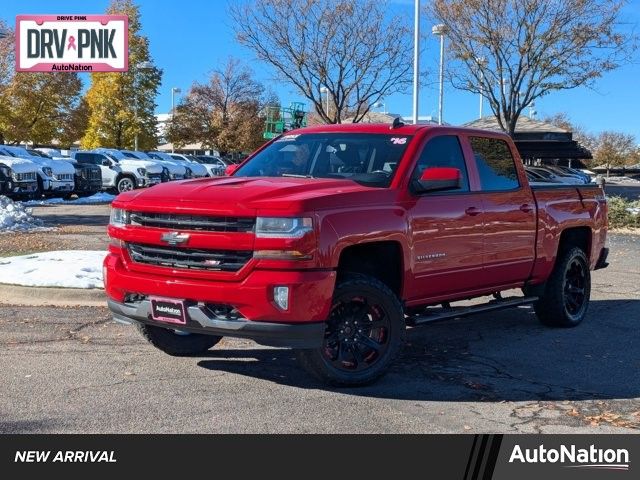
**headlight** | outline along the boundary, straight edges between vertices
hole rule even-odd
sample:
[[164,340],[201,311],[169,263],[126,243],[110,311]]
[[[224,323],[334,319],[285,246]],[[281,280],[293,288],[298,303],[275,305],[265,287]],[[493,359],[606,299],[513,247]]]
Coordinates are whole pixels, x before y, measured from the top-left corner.
[[48,177],[52,177],[52,169],[49,167],[42,167],[42,172]]
[[147,172],[145,168],[138,168],[137,171],[141,176],[146,176],[146,174]]
[[313,226],[312,219],[307,217],[303,218],[291,218],[269,217],[258,217],[256,223],[256,237],[261,238],[300,238],[306,233],[312,230]]
[[120,227],[129,224],[129,217],[128,212],[122,209],[112,208],[110,215],[110,224],[114,226],[118,226]]

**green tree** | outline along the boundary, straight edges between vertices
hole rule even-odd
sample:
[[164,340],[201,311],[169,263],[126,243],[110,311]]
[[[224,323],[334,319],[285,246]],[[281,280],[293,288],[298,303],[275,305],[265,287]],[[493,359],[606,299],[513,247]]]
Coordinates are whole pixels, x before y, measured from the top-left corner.
[[49,144],[54,140],[64,139],[63,146],[68,146],[81,137],[86,123],[78,110],[81,104],[82,82],[77,74],[68,72],[58,73],[15,72],[14,45],[14,33],[0,20],[0,29],[7,31],[7,36],[0,40],[0,141],[9,143],[30,142],[37,144]]
[[597,165],[606,165],[608,178],[611,167],[620,167],[633,165],[639,161],[637,143],[636,138],[632,135],[619,132],[610,131],[606,131],[599,134],[596,140],[597,146],[594,152],[594,160]]
[[134,148],[137,136],[139,149],[154,149],[157,145],[157,123],[154,113],[156,106],[155,100],[161,83],[162,71],[154,66],[151,61],[148,38],[141,34],[141,21],[139,7],[130,0],[113,0],[106,12],[110,14],[126,14],[129,20],[129,72],[91,73],[91,86],[87,93],[86,99],[89,109],[88,128],[82,140],[82,147],[87,148],[103,147],[126,148]]
[[264,142],[262,135],[264,127],[264,118],[261,114],[265,105],[277,103],[272,95],[264,95],[265,89],[262,84],[253,79],[253,72],[237,60],[230,58],[222,69],[215,70],[206,84],[195,83],[177,107],[172,118],[168,123],[167,138],[178,146],[193,142],[200,142],[206,147],[218,150],[223,153],[232,152],[251,151]]

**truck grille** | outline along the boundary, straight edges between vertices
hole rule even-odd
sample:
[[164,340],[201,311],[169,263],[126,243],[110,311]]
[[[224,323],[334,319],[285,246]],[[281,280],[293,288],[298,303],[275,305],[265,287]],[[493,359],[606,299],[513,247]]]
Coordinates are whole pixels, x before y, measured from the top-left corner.
[[215,250],[207,250],[154,246],[150,245],[129,243],[127,246],[130,256],[134,262],[167,267],[196,270],[237,272],[252,258],[252,251]]
[[99,168],[85,168],[81,170],[81,174],[82,178],[83,178],[90,181],[102,180],[101,171]]
[[217,217],[185,215],[132,212],[130,214],[130,220],[133,225],[181,230],[202,231],[229,232],[252,232],[255,225],[255,218],[245,217]]
[[59,181],[73,181],[74,179],[74,175],[72,174],[55,174],[53,178]]
[[20,182],[31,182],[36,181],[38,175],[34,172],[28,172],[26,173],[16,173],[15,176],[15,181]]

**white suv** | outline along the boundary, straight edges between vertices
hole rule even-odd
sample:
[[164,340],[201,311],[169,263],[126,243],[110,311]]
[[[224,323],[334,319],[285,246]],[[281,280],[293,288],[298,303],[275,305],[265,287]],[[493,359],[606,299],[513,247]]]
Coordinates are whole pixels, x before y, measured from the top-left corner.
[[120,150],[124,155],[129,158],[151,161],[160,164],[166,171],[164,181],[177,180],[181,180],[188,177],[187,169],[179,162],[173,161],[170,157],[168,160],[164,159],[159,159],[147,154],[147,153],[140,151]]

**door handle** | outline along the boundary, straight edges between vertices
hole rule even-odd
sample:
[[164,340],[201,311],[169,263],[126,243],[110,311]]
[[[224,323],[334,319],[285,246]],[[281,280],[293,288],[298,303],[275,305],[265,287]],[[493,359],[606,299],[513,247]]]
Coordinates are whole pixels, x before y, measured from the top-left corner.
[[468,207],[465,211],[465,213],[466,215],[475,216],[481,213],[481,212],[478,208],[474,207]]
[[532,211],[534,209],[528,204],[524,204],[520,206],[520,210],[525,213],[528,213]]

